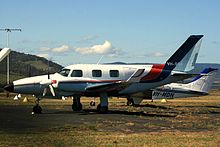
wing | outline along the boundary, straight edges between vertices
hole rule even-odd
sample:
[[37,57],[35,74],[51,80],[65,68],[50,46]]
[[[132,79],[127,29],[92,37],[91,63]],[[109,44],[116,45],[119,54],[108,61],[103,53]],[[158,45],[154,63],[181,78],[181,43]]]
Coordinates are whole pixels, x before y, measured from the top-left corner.
[[100,83],[89,86],[86,89],[86,91],[99,91],[108,92],[114,90],[119,90],[123,89],[127,87],[131,84],[137,82],[139,82],[141,78],[141,76],[144,72],[145,69],[138,69],[125,81],[119,81],[111,83],[101,83],[100,85]]

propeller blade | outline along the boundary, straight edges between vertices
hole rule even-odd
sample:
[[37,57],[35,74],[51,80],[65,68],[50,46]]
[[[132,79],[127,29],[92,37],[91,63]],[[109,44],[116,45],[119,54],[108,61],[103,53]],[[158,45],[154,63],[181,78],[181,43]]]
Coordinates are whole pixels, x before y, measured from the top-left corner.
[[49,85],[50,91],[53,96],[55,96],[55,93],[52,85]]
[[45,87],[43,92],[43,96],[45,96],[47,92],[47,87]]

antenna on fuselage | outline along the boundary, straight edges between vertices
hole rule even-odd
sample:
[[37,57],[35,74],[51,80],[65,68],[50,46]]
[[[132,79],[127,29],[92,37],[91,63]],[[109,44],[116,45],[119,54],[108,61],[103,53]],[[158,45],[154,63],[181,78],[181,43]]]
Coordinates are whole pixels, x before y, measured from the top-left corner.
[[103,54],[99,60],[98,59],[97,65],[98,65],[104,56]]
[[50,63],[52,60],[52,58],[47,59],[48,61],[48,70],[47,68],[48,72],[48,79],[50,79]]

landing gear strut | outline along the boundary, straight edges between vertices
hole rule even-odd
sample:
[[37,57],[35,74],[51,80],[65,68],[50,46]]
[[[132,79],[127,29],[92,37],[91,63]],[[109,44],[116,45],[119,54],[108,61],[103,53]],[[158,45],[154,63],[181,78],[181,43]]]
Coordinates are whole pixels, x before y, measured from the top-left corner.
[[73,99],[72,110],[75,111],[81,111],[82,109],[82,105],[80,101],[80,96],[74,96]]
[[40,100],[40,98],[37,98],[35,102],[36,104],[33,108],[32,114],[41,114],[42,113],[42,109],[39,104]]
[[97,107],[97,111],[100,113],[108,113],[108,98],[107,93],[101,93],[100,96],[100,103]]

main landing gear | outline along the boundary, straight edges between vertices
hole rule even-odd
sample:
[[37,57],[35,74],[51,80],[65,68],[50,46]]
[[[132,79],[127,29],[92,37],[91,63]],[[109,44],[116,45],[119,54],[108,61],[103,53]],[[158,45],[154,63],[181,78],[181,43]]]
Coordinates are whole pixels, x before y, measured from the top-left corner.
[[82,105],[80,101],[80,96],[74,96],[73,99],[72,110],[75,111],[81,111],[82,109]]
[[101,113],[108,113],[108,97],[107,93],[101,93],[100,96],[100,104],[98,104],[97,109],[98,112]]
[[41,114],[42,113],[42,109],[39,104],[40,100],[40,98],[37,98],[35,102],[36,104],[33,108],[32,114]]
[[[97,109],[98,112],[101,113],[107,113],[108,111],[108,97],[107,93],[101,93],[100,96],[100,104],[98,104]],[[81,111],[82,109],[82,105],[80,101],[80,96],[74,96],[73,99],[72,110],[75,111]],[[90,106],[95,106],[95,101],[91,101],[93,102],[90,102]]]

